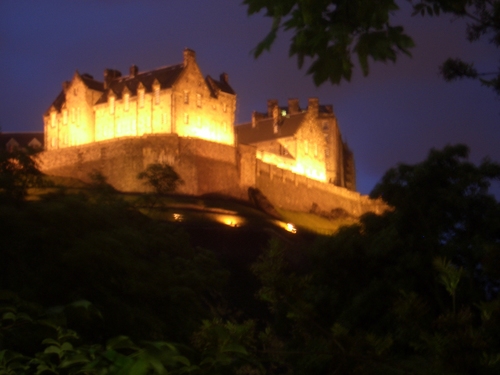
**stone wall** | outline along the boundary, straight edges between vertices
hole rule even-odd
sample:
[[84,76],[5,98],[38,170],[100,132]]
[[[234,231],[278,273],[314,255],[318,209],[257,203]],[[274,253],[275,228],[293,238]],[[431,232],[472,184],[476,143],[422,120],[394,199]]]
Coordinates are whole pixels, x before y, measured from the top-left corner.
[[355,216],[371,211],[380,213],[387,208],[382,202],[372,200],[355,192],[308,178],[263,162],[256,158],[256,149],[251,146],[241,145],[237,148],[230,146],[198,139],[179,137],[173,133],[168,135],[152,135],[97,142],[90,144],[43,152],[40,158],[42,169],[46,174],[73,177],[89,182],[89,173],[95,170],[101,172],[116,189],[126,192],[147,191],[147,187],[135,177],[151,163],[162,162],[171,164],[185,182],[179,189],[180,193],[195,195],[210,194],[222,194],[241,199],[248,199],[248,187],[259,188],[275,206],[296,211],[310,211],[313,206],[322,211],[329,211],[340,208]]
[[330,184],[323,183],[289,171],[280,169],[273,165],[257,160],[256,177],[256,187],[277,207],[304,212],[308,212],[314,207],[322,211],[330,212],[332,210],[340,208],[354,216],[359,216],[368,212],[373,212],[379,214],[387,209],[387,205],[381,201],[371,199],[367,196],[363,196],[358,193]]

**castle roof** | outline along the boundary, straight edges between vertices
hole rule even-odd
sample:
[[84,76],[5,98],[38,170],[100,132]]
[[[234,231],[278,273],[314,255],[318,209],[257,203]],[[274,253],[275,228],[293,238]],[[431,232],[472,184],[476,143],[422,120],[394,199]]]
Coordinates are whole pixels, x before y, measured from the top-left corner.
[[[84,84],[90,89],[97,91],[104,91],[104,83],[97,81],[89,74],[85,73],[81,75],[76,71],[76,75],[78,75]],[[62,90],[48,109],[45,111],[44,115],[48,115],[53,107],[56,111],[60,112],[66,100],[65,94],[64,90]],[[65,82],[63,86],[66,87],[70,82]]]
[[252,126],[252,122],[239,125],[234,128],[237,134],[239,143],[248,144],[252,144],[283,138],[294,136],[304,120],[307,113],[303,112],[297,114],[289,115],[281,117],[281,119],[278,125],[278,131],[274,132],[274,118],[269,117],[255,121],[255,126]]
[[214,79],[209,75],[206,77],[206,81],[211,91],[214,96],[218,96],[219,91],[235,95],[234,91],[227,81],[227,75],[223,74],[221,74],[221,79],[222,80],[218,81]]
[[177,64],[142,73],[132,76],[119,77],[110,81],[108,89],[105,90],[103,94],[95,104],[106,103],[111,90],[118,99],[122,97],[122,96],[124,90],[126,87],[132,96],[137,95],[137,89],[141,83],[146,92],[153,92],[153,85],[156,81],[160,84],[160,88],[164,89],[172,87],[184,68],[184,64]]
[[31,147],[35,148],[39,147],[42,148],[44,143],[44,132],[9,132],[7,133],[0,133],[0,149],[7,149],[13,147],[18,147],[22,148]]
[[85,73],[80,76],[80,77],[85,85],[89,88],[96,91],[104,91],[104,85],[103,83],[96,80],[90,75]]

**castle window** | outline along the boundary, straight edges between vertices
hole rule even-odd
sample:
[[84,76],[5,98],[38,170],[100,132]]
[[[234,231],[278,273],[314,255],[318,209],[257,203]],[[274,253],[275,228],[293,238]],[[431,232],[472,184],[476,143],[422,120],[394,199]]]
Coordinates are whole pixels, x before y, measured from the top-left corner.
[[184,104],[189,104],[189,91],[184,91],[183,100]]
[[304,143],[304,150],[305,154],[308,154],[309,148],[308,140],[305,140]]
[[68,112],[66,108],[63,112],[63,123],[65,126],[68,122]]
[[71,120],[74,124],[75,120],[75,108],[71,108]]
[[314,155],[317,156],[318,154],[318,146],[316,142],[314,145]]
[[154,93],[155,103],[156,105],[160,104],[160,87],[155,87],[154,89]]
[[225,121],[224,120],[222,124],[223,126],[223,130],[226,134],[228,130],[227,127],[227,122]]
[[109,99],[109,106],[110,114],[114,114],[115,112],[115,99],[112,95]]
[[201,108],[202,104],[202,96],[201,94],[197,94],[196,101],[196,103],[197,107]]
[[167,121],[167,115],[166,113],[162,113],[162,125],[166,125]]
[[81,121],[81,108],[77,108],[77,117],[76,122],[77,120],[77,126],[79,126]]
[[184,113],[184,123],[187,124],[189,123],[189,115],[188,113]]
[[57,145],[57,138],[53,137],[51,139],[51,147],[55,148]]
[[227,103],[223,103],[223,112],[227,112]]
[[129,110],[130,103],[129,102],[130,96],[129,94],[125,94],[124,97],[124,110],[127,111]]
[[283,116],[286,116],[287,115],[287,111],[283,109],[281,112],[282,117]]
[[140,90],[139,93],[139,107],[142,108],[144,107],[145,94],[144,90]]
[[53,112],[51,114],[51,127],[53,127],[53,129],[56,125],[56,114],[57,113]]

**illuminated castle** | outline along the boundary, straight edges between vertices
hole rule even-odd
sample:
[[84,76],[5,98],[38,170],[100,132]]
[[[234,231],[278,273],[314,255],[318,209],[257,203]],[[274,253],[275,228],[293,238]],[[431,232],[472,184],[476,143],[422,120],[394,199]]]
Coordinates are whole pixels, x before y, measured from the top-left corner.
[[268,109],[267,113],[252,112],[252,122],[235,127],[239,143],[252,145],[257,148],[257,158],[265,162],[307,177],[312,179],[326,182],[355,191],[355,171],[353,154],[343,140],[331,105],[320,106],[317,98],[309,98],[307,110],[301,110],[298,99],[289,99],[287,107],[280,107],[277,100],[268,100]]
[[63,84],[63,90],[46,113],[44,117],[45,141],[46,149],[51,150],[124,137],[174,133],[184,137],[196,137],[224,144],[234,145],[234,132],[233,127],[236,102],[236,95],[228,83],[228,76],[222,73],[218,82],[209,76],[204,79],[196,62],[194,50],[185,49],[183,63],[146,72],[139,72],[137,66],[131,66],[129,76],[122,76],[118,70],[105,69],[103,82],[96,81],[91,75],[75,73],[72,80]]
[[136,66],[132,66],[128,76],[122,76],[118,70],[105,69],[103,83],[86,74],[75,73],[71,81],[63,83],[63,90],[44,115],[44,135],[45,151],[41,158],[43,171],[50,174],[88,179],[89,172],[99,170],[113,186],[122,191],[143,191],[147,188],[135,178],[149,163],[164,162],[173,166],[185,182],[180,188],[180,193],[196,195],[215,193],[246,199],[248,188],[258,188],[277,206],[304,211],[314,207],[329,210],[341,208],[355,215],[378,210],[378,204],[355,192],[355,172],[353,155],[342,138],[331,106],[321,106],[316,98],[309,99],[307,108],[302,110],[297,99],[290,99],[287,107],[280,107],[275,99],[268,101],[267,113],[253,113],[251,122],[235,126],[236,95],[224,72],[217,81],[209,76],[204,78],[197,64],[194,50],[185,49],[182,63],[142,73]]

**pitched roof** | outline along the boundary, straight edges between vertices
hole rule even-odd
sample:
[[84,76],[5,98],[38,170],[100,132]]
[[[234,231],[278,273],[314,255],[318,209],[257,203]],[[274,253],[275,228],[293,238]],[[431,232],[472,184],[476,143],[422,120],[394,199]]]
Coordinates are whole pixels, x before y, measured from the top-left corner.
[[179,76],[184,68],[184,64],[178,64],[138,74],[135,76],[130,76],[120,77],[111,81],[109,88],[105,90],[103,94],[95,104],[98,104],[107,102],[109,94],[111,90],[118,98],[121,98],[124,89],[127,87],[131,94],[133,96],[137,95],[137,88],[141,82],[144,87],[146,92],[153,92],[153,84],[156,79],[159,83],[161,89],[170,88]]
[[278,132],[274,133],[274,121],[272,117],[265,118],[257,121],[254,128],[251,122],[236,126],[235,130],[237,134],[239,143],[248,144],[252,144],[267,141],[294,136],[305,118],[306,112],[284,116],[280,125],[278,125]]
[[18,147],[24,148],[29,146],[33,146],[34,139],[40,143],[41,147],[43,147],[44,141],[44,132],[8,132],[6,133],[0,133],[0,149],[6,149],[8,142],[13,143],[12,140],[16,142]]
[[[219,81],[218,81],[214,79],[209,75],[206,77],[206,81],[211,91],[214,96],[217,96],[219,91],[234,95],[236,93],[235,92],[232,88],[227,81],[227,77],[226,79],[222,79]],[[224,75],[221,75],[221,78],[223,78]]]
[[66,100],[64,91],[61,91],[49,108],[45,111],[44,115],[48,115],[49,114],[51,109],[53,108],[57,111],[59,112],[61,109]]
[[[103,92],[104,88],[104,83],[97,81],[90,75],[85,73],[81,75],[77,72],[76,74],[81,78],[83,83],[90,89]],[[66,99],[64,90],[62,90],[54,101],[49,108],[45,111],[44,115],[48,115],[53,107],[56,111],[60,112],[64,103],[65,103]],[[69,84],[67,81],[65,84]]]
[[103,83],[96,80],[90,75],[85,73],[85,74],[80,75],[80,77],[85,85],[90,89],[97,91],[104,91],[104,85]]

